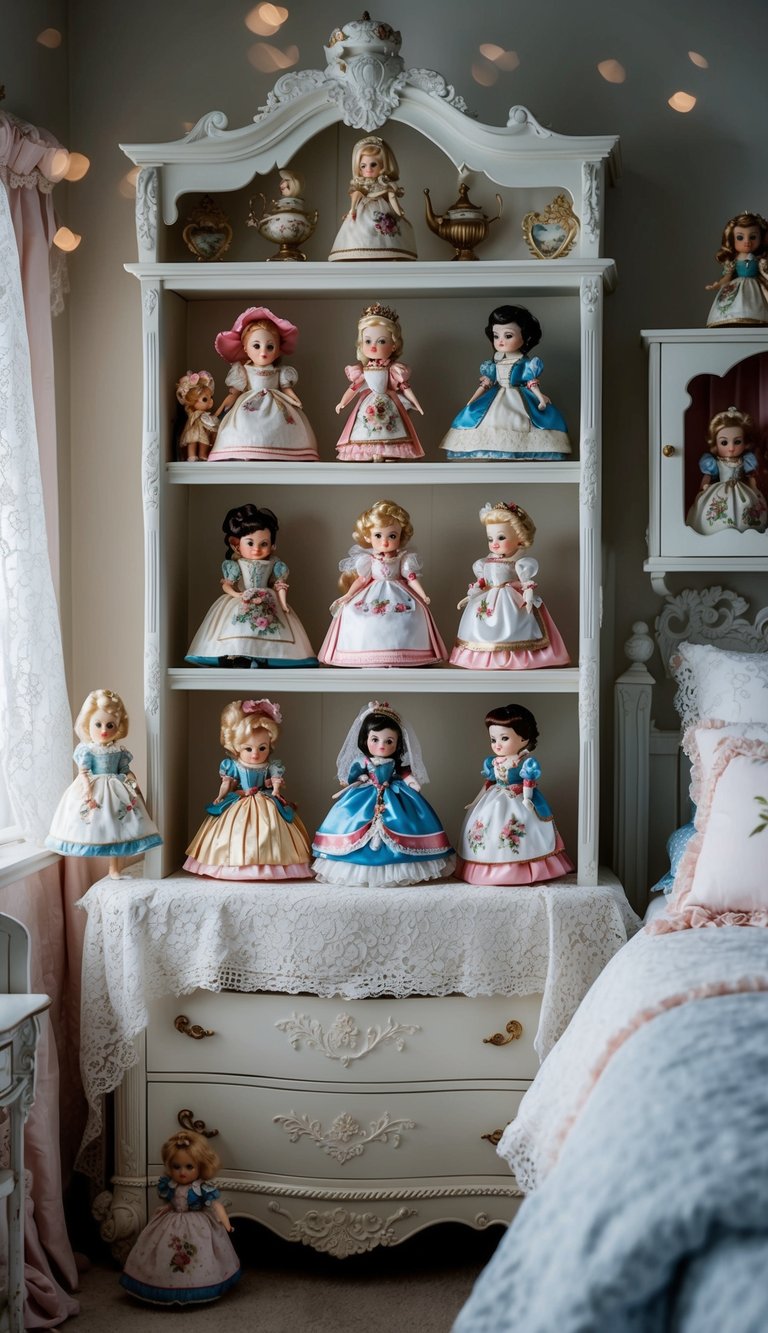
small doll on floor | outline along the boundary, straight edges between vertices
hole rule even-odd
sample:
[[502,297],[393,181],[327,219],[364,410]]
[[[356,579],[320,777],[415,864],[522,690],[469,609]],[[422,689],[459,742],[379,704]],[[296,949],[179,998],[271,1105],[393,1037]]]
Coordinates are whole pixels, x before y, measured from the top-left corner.
[[419,666],[445,660],[447,652],[428,608],[429,600],[418,578],[421,565],[418,556],[406,548],[414,532],[408,512],[393,501],[382,500],[360,515],[353,533],[355,542],[346,558],[340,562],[342,596],[331,605],[333,620],[318,655],[320,661],[328,665],[355,667]]
[[233,1229],[216,1187],[208,1183],[220,1167],[219,1158],[203,1136],[193,1131],[183,1130],[172,1135],[163,1145],[161,1154],[166,1173],[159,1180],[157,1190],[164,1204],[157,1210],[129,1253],[119,1282],[132,1295],[150,1304],[187,1306],[216,1300],[234,1285],[241,1276],[240,1263],[229,1236]]
[[493,754],[484,761],[482,772],[484,786],[469,807],[460,835],[456,874],[466,882],[479,885],[530,885],[557,878],[575,869],[555,825],[551,809],[537,786],[541,768],[531,754],[537,743],[538,731],[535,719],[526,707],[513,703],[490,711],[485,718]]
[[437,814],[421,793],[421,785],[429,782],[418,742],[409,726],[388,703],[369,702],[355,718],[337,759],[337,774],[343,789],[333,797],[335,803],[315,835],[313,847],[316,857],[313,868],[319,881],[344,886],[382,887],[414,884],[440,878],[451,873],[456,859]]
[[768,326],[768,221],[757,213],[743,212],[728,221],[723,232],[722,240],[716,258],[723,265],[722,276],[717,282],[708,284],[706,290],[716,290],[717,294],[708,316],[706,327],[752,326]]
[[530,517],[519,505],[499,503],[482,507],[479,517],[487,532],[489,555],[473,563],[475,582],[470,585],[467,596],[457,606],[463,611],[456,640],[449,659],[455,666],[478,669],[525,669],[567,665],[570,659],[559,632],[536,590],[537,561],[531,557],[515,558],[533,544],[536,528]]
[[162,839],[148,812],[131,767],[132,754],[121,742],[128,732],[129,719],[121,698],[111,690],[98,689],[87,695],[73,727],[81,742],[75,749],[73,759],[78,768],[78,776],[62,795],[44,845],[64,855],[109,857],[109,877],[120,879],[120,858],[134,856],[162,843]]
[[176,387],[176,398],[186,412],[186,422],[179,439],[179,450],[184,461],[206,461],[220,422],[210,413],[213,406],[215,386],[214,379],[208,371],[203,370],[198,372],[188,372],[178,380]]
[[293,367],[278,365],[280,358],[293,352],[298,335],[297,327],[264,307],[250,307],[236,319],[231,329],[218,333],[215,342],[216,351],[233,366],[225,378],[230,391],[216,412],[217,416],[228,409],[219,429],[209,460],[302,460],[317,461],[318,455],[315,436],[293,387],[299,377]]
[[394,153],[379,136],[369,135],[355,143],[352,156],[352,179],[349,186],[350,208],[343,220],[329,256],[330,261],[369,260],[416,260],[417,256],[412,226],[404,216],[400,200],[404,192],[398,184],[399,170]]
[[403,339],[397,311],[376,302],[365,308],[358,323],[357,363],[344,368],[349,385],[335,409],[338,414],[359,395],[336,446],[337,457],[343,461],[408,461],[424,457],[424,452],[408,414],[412,406],[423,416],[423,411],[410,385],[410,372],[407,366],[396,360],[402,350]]
[[285,767],[271,751],[279,736],[282,717],[278,706],[267,699],[232,701],[221,713],[220,743],[228,755],[219,766],[221,782],[215,802],[206,807],[208,814],[188,847],[183,869],[210,878],[241,881],[305,879],[311,876],[309,839],[303,824],[283,794]]
[[315,667],[317,660],[301,623],[287,603],[289,569],[274,553],[279,523],[273,511],[246,504],[228,511],[222,526],[226,542],[221,584],[223,593],[209,609],[190,646],[185,660],[197,665],[236,667]]
[[706,535],[727,530],[765,532],[768,525],[768,505],[765,497],[758,487],[756,477],[758,461],[751,447],[754,435],[754,425],[750,416],[734,406],[712,418],[709,424],[707,439],[709,452],[701,456],[699,466],[702,476],[699,492],[686,517],[686,524],[699,534]]
[[494,350],[493,359],[482,363],[480,384],[467,404],[453,421],[440,446],[450,460],[473,459],[541,460],[556,461],[567,458],[571,451],[565,421],[538,384],[544,366],[541,359],[527,355],[541,341],[542,333],[538,320],[525,307],[501,306],[490,313],[485,332]]

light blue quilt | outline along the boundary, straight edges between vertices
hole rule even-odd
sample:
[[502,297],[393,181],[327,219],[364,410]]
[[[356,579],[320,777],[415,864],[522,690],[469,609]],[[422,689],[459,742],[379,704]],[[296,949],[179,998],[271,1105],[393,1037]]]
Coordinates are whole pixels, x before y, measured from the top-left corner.
[[555,1167],[524,1204],[457,1320],[453,1333],[766,1333],[768,1329],[768,993],[754,992],[690,1001],[647,1022],[613,1056],[566,1139]]

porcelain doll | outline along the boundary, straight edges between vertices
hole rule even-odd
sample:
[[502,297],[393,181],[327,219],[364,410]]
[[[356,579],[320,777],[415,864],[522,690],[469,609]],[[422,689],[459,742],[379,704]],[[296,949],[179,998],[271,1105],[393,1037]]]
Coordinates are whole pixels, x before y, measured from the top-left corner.
[[482,363],[480,384],[467,404],[453,421],[440,446],[449,459],[561,460],[570,456],[571,448],[564,419],[538,385],[544,365],[538,357],[530,357],[529,353],[541,340],[542,332],[538,320],[525,307],[501,306],[490,313],[485,332],[494,350],[493,359]]
[[482,768],[484,784],[475,800],[468,807],[460,837],[456,875],[468,883],[480,885],[529,885],[557,878],[574,869],[554,822],[552,811],[537,785],[541,770],[532,754],[538,739],[536,720],[526,707],[512,703],[490,710],[485,719],[493,754],[487,757]]
[[220,423],[212,413],[215,387],[214,379],[208,371],[203,370],[198,372],[188,372],[178,380],[176,387],[176,398],[186,412],[186,423],[179,438],[179,450],[184,461],[192,462],[207,459]]
[[329,256],[329,261],[370,260],[416,260],[417,256],[413,228],[404,215],[400,200],[405,192],[399,185],[399,169],[394,153],[379,136],[369,135],[355,143],[352,156],[352,177],[349,188],[350,208],[344,216]]
[[287,602],[289,568],[274,554],[279,521],[271,510],[250,503],[228,511],[222,526],[225,537],[225,558],[222,564],[222,594],[209,609],[188,650],[186,661],[203,666],[288,668],[317,666],[317,660],[301,623]]
[[699,466],[702,476],[699,492],[686,517],[686,524],[699,534],[706,535],[727,530],[764,532],[768,526],[768,507],[765,497],[758,487],[756,477],[758,461],[751,447],[754,431],[751,417],[734,406],[720,413],[710,420],[707,438],[709,452],[700,457]]
[[163,1144],[161,1155],[166,1174],[160,1177],[156,1188],[163,1203],[139,1236],[126,1260],[120,1283],[130,1294],[146,1302],[162,1306],[188,1306],[216,1300],[234,1285],[241,1276],[240,1263],[229,1236],[233,1229],[216,1187],[209,1183],[219,1168],[219,1158],[202,1134],[184,1130],[175,1133]]
[[79,774],[65,792],[54,814],[46,846],[64,855],[109,857],[109,877],[120,879],[120,858],[139,854],[163,842],[148,812],[131,767],[132,754],[121,742],[128,732],[128,714],[120,697],[111,690],[97,689],[87,695],[73,727],[81,743],[75,749],[73,757]]
[[393,501],[381,499],[359,517],[353,533],[355,541],[346,558],[339,563],[341,595],[331,606],[332,622],[318,655],[320,661],[328,665],[352,667],[389,667],[425,665],[445,660],[447,652],[428,608],[430,601],[418,577],[421,566],[418,556],[407,548],[413,529],[408,513]]
[[267,881],[304,879],[311,876],[309,838],[293,806],[286,801],[283,791],[285,767],[271,751],[279,736],[282,718],[279,706],[266,699],[230,702],[221,714],[220,746],[228,753],[219,768],[221,782],[215,801],[206,808],[208,813],[188,848],[183,869],[210,878],[243,881]]
[[233,460],[318,460],[315,436],[293,387],[299,378],[294,368],[277,364],[283,355],[290,355],[296,344],[299,329],[289,321],[279,317],[265,306],[247,308],[235,321],[231,329],[218,333],[215,342],[216,351],[233,366],[225,378],[230,391],[216,411],[217,416],[227,409],[210,455],[210,461]]
[[397,312],[377,303],[365,308],[358,324],[357,363],[344,368],[349,385],[336,408],[337,414],[358,398],[336,446],[337,457],[344,461],[386,461],[395,459],[405,461],[424,457],[424,452],[408,414],[412,407],[423,416],[423,411],[410,385],[410,368],[396,360],[404,344]]
[[335,803],[316,833],[312,846],[317,858],[312,866],[319,881],[327,883],[376,887],[414,884],[440,878],[452,872],[456,857],[436,813],[421,793],[421,786],[429,781],[418,742],[411,728],[388,703],[370,702],[357,714],[337,759],[337,775],[343,789],[332,797]]
[[475,579],[457,609],[463,610],[456,640],[449,659],[455,666],[478,669],[525,669],[567,665],[570,659],[559,632],[536,590],[537,561],[529,556],[515,558],[532,545],[536,529],[531,517],[519,505],[500,502],[494,505],[487,504],[480,510],[479,517],[486,530],[489,553],[472,565]]
[[768,222],[758,213],[743,212],[728,221],[716,257],[723,266],[722,275],[717,282],[708,284],[706,290],[718,290],[707,320],[707,327],[740,326],[768,326]]

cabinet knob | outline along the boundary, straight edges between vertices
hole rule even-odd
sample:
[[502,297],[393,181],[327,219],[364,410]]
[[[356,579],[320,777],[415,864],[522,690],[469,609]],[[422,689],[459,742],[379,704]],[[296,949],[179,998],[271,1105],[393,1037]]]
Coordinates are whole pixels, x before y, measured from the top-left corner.
[[483,1044],[491,1044],[495,1046],[503,1046],[512,1042],[520,1038],[523,1033],[523,1026],[519,1021],[514,1019],[507,1022],[505,1029],[506,1035],[500,1032],[495,1033],[490,1036],[483,1038]]
[[481,1139],[488,1142],[495,1147],[497,1146],[504,1132],[504,1129],[495,1129],[497,1130],[480,1135]]
[[203,1120],[194,1120],[192,1109],[183,1109],[178,1112],[177,1117],[178,1123],[184,1128],[202,1135],[209,1138],[217,1136],[219,1133],[218,1129],[208,1130]]
[[192,1024],[186,1015],[178,1015],[174,1020],[174,1026],[177,1031],[195,1040],[200,1040],[215,1034],[213,1030],[205,1028],[198,1024]]
[[676,453],[676,449],[674,445],[670,444],[667,444],[662,447],[662,453],[664,457],[668,458],[673,457]]

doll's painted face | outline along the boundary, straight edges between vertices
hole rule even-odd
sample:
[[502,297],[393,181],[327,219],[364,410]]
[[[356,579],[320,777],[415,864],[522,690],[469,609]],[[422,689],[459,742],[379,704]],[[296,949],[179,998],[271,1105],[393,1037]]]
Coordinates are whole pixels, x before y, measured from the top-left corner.
[[213,395],[209,387],[199,386],[189,391],[186,400],[186,405],[192,410],[209,411],[213,405]]
[[393,728],[382,728],[382,729],[369,731],[366,743],[369,755],[375,758],[390,758],[396,751],[399,739],[398,734]]
[[496,351],[508,355],[517,352],[523,347],[524,339],[520,327],[515,322],[503,325],[493,324],[493,344]]
[[247,735],[237,751],[238,760],[242,763],[250,766],[261,765],[267,762],[271,749],[271,742],[269,734],[264,728],[259,728]]
[[385,525],[377,525],[370,533],[370,542],[373,552],[377,554],[394,554],[399,550],[401,542],[402,526],[394,520]]
[[255,531],[240,538],[230,538],[230,545],[235,555],[246,560],[263,560],[268,558],[273,549],[272,537],[268,529],[263,529]]
[[372,325],[364,329],[362,340],[363,354],[368,361],[372,359],[386,361],[392,356],[395,344],[391,331],[384,326]]
[[498,557],[510,557],[515,555],[520,548],[520,542],[509,524],[499,523],[495,524],[488,524],[486,528],[490,555]]
[[749,226],[738,226],[734,228],[733,237],[734,250],[738,253],[743,254],[753,253],[760,247],[761,232],[759,227],[755,225]]
[[280,354],[280,340],[276,333],[259,325],[254,325],[249,330],[243,342],[243,347],[248,360],[255,366],[264,366],[271,365]]
[[365,179],[375,180],[382,173],[383,165],[380,156],[375,152],[362,152],[359,162],[359,175]]
[[743,427],[733,426],[724,427],[717,432],[715,443],[716,456],[723,459],[732,460],[740,458],[749,446],[744,435]]
[[97,709],[92,716],[88,725],[89,736],[92,742],[103,744],[107,744],[115,740],[118,729],[118,719],[114,714],[102,709]]
[[527,741],[515,731],[511,725],[491,724],[488,729],[491,747],[495,755],[502,757],[516,756],[522,750],[526,748]]
[[198,1178],[198,1168],[189,1152],[183,1148],[179,1148],[173,1154],[167,1164],[168,1175],[173,1182],[178,1185],[192,1184]]

